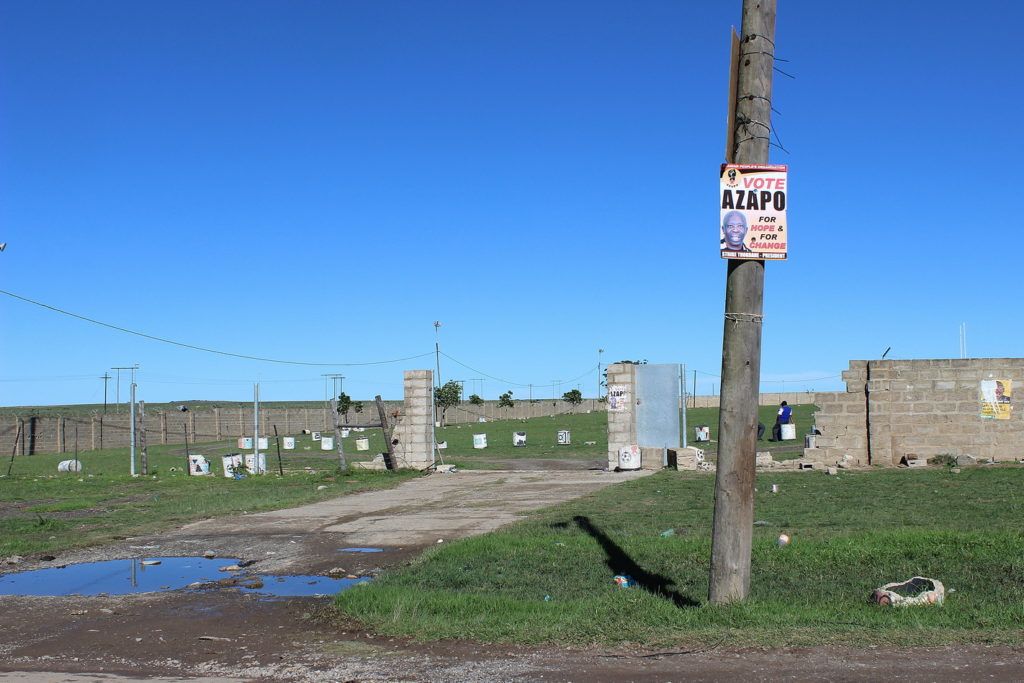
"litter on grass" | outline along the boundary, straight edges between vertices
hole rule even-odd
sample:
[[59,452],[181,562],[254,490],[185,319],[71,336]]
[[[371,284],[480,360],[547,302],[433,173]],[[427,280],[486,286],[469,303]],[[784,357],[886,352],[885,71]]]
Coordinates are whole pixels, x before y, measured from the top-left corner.
[[616,575],[613,579],[617,585],[621,588],[630,588],[635,586],[636,582],[634,578],[628,575]]
[[940,581],[926,577],[916,576],[906,581],[890,583],[884,585],[873,592],[872,601],[879,605],[901,607],[920,605],[943,605],[946,590]]

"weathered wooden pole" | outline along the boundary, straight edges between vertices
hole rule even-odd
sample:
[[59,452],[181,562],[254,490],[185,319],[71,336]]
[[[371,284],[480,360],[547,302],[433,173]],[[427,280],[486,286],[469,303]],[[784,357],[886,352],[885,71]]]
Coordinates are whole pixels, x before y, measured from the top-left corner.
[[340,422],[340,416],[338,402],[338,398],[332,398],[330,402],[333,418],[336,443],[336,450],[339,462],[338,465],[340,471],[345,471],[348,469],[344,451],[342,436],[342,428]]
[[386,447],[386,451],[384,454],[385,464],[387,469],[393,471],[397,469],[397,464],[394,455],[394,446],[392,442],[393,436],[393,428],[390,424],[380,395],[376,395],[375,402],[377,407]]
[[[719,435],[709,593],[710,603],[726,603],[746,599],[749,593],[753,514],[753,493],[756,455],[761,344],[761,323],[764,281],[764,261],[752,259],[729,259],[727,273],[720,405]],[[772,71],[774,64],[774,45],[776,0],[744,0],[736,79],[734,135],[730,162],[741,164],[768,164],[769,157]]]

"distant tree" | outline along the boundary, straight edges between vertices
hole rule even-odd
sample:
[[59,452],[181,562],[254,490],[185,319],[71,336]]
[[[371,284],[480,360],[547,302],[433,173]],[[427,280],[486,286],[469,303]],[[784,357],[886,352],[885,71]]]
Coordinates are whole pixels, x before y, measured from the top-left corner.
[[498,405],[499,407],[512,408],[514,405],[514,400],[512,399],[513,391],[509,391],[505,393],[500,395]]
[[360,401],[353,401],[350,396],[343,392],[341,392],[338,398],[337,409],[338,412],[343,415],[346,423],[349,423],[349,412],[361,413],[363,410],[363,403]]
[[564,393],[561,399],[569,404],[574,408],[583,402],[583,397],[579,389],[574,389]]
[[460,402],[462,393],[462,385],[454,380],[450,380],[441,387],[435,387],[434,391],[435,405],[440,411],[440,421],[442,426],[445,426],[446,413],[447,409],[456,405]]
[[475,405],[480,405],[484,404],[484,400],[480,396],[476,394],[472,394],[468,400],[470,404]]

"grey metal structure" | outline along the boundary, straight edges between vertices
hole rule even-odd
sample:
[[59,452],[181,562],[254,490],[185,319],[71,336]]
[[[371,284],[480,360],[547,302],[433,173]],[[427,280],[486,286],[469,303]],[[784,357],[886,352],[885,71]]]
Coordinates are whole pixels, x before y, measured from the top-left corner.
[[680,391],[679,364],[643,364],[636,366],[636,415],[637,443],[642,447],[678,448],[681,444],[680,418],[679,401]]

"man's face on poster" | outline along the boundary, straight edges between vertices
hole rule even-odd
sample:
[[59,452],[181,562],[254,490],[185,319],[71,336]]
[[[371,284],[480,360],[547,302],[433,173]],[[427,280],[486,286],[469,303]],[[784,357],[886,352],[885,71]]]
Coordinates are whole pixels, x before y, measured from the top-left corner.
[[731,212],[726,215],[723,225],[723,231],[727,249],[734,250],[738,250],[742,248],[747,229],[745,217],[740,212]]

